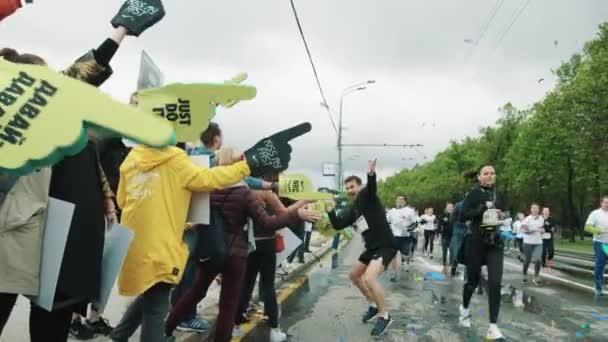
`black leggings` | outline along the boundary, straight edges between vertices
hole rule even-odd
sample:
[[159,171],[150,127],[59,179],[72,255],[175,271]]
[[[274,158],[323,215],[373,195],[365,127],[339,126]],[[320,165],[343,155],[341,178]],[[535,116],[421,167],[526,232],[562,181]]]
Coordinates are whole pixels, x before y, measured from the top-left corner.
[[[441,247],[442,245],[442,256],[443,266],[448,266],[448,252],[450,245],[451,237],[447,237],[447,238],[442,236]],[[453,257],[451,256],[450,256],[451,258]]]
[[486,265],[488,274],[488,290],[489,313],[490,323],[497,323],[500,308],[501,294],[501,287],[503,272],[503,250],[502,246],[490,246],[483,242],[480,237],[469,236],[465,241],[465,254],[467,278],[463,290],[463,307],[468,308],[472,296],[475,290],[479,286],[481,275],[481,269],[484,264]]
[[263,295],[264,309],[269,318],[269,323],[271,328],[278,328],[278,305],[275,287],[276,253],[276,244],[275,239],[268,239],[264,240],[256,240],[256,250],[249,254],[247,262],[247,269],[243,288],[241,293],[239,306],[237,311],[236,324],[242,323],[242,316],[246,311],[252,295],[258,273],[260,273],[260,277],[259,286]]
[[431,255],[433,253],[434,237],[435,232],[430,230],[425,230],[424,233],[424,238],[425,242],[424,249],[425,253],[428,249],[430,243],[430,251]]
[[[36,305],[31,303],[29,322],[30,342],[64,342],[68,340],[69,328],[71,323],[73,307],[68,307],[54,310],[49,312]],[[17,299],[17,294],[8,294],[0,293],[0,337],[5,326],[9,318]]]
[[547,260],[552,261],[554,256],[554,240],[552,239],[543,239],[542,263],[543,267],[546,267],[546,262]]

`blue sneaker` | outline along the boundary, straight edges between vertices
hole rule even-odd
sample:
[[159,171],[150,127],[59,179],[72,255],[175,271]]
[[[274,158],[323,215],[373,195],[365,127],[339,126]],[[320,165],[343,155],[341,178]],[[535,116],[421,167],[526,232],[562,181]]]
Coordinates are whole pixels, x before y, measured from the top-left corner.
[[393,322],[391,316],[388,316],[388,318],[380,317],[378,317],[376,321],[372,330],[371,335],[373,337],[379,337],[383,335],[387,332],[388,328]]
[[603,290],[601,289],[603,288],[596,288],[595,291],[595,295],[598,296],[603,296],[604,294]]
[[366,313],[363,315],[362,320],[363,323],[367,323],[368,322],[378,314],[378,309],[375,307],[370,305]]
[[187,332],[195,332],[200,333],[210,329],[211,325],[209,322],[195,318],[191,320],[185,321],[179,324],[177,328],[178,331]]

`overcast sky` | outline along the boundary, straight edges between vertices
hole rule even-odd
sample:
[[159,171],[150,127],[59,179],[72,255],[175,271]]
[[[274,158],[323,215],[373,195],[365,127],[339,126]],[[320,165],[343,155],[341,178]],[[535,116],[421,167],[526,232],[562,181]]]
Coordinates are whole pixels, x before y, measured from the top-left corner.
[[[595,36],[598,24],[608,19],[608,0],[532,0],[499,45],[499,39],[526,0],[505,0],[483,38],[475,48],[464,40],[477,40],[497,0],[376,0],[295,0],[296,6],[329,104],[338,111],[340,92],[347,86],[372,79],[377,81],[366,90],[347,95],[344,104],[345,143],[364,143],[424,144],[420,149],[345,149],[346,173],[363,172],[369,158],[378,157],[381,177],[429,160],[451,141],[477,134],[479,127],[491,124],[498,118],[497,108],[509,101],[523,109],[538,100],[555,85],[551,71]],[[223,127],[226,143],[243,148],[255,143],[261,137],[303,121],[312,122],[313,131],[295,142],[292,169],[308,173],[318,186],[330,185],[334,180],[320,176],[322,162],[337,160],[336,137],[325,110],[319,105],[321,98],[288,0],[231,0],[215,1],[181,0],[165,2],[166,18],[137,39],[127,38],[113,62],[115,73],[102,89],[121,101],[126,101],[136,85],[141,50],[145,49],[163,71],[168,82],[220,82],[242,71],[249,73],[248,83],[257,86],[258,94],[253,101],[242,103],[228,110],[219,110],[216,119]],[[97,46],[111,32],[109,21],[121,4],[122,0],[35,0],[33,5],[27,5],[16,14],[0,23],[2,45],[42,55],[53,68],[63,68],[86,50]]]

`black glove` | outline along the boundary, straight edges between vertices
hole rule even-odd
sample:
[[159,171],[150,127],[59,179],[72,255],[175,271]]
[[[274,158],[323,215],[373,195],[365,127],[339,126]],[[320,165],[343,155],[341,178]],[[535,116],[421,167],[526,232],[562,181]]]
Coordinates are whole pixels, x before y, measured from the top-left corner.
[[428,221],[424,219],[421,219],[420,221],[421,225],[422,223],[423,225],[428,223]]
[[260,141],[251,148],[247,150],[244,154],[251,171],[251,175],[255,177],[270,173],[276,173],[281,172],[288,168],[292,150],[289,141],[311,131],[311,123],[303,123],[275,134]]
[[161,0],[126,0],[116,16],[112,19],[111,23],[113,27],[124,26],[127,30],[129,35],[138,36],[146,30],[161,20],[166,15]]

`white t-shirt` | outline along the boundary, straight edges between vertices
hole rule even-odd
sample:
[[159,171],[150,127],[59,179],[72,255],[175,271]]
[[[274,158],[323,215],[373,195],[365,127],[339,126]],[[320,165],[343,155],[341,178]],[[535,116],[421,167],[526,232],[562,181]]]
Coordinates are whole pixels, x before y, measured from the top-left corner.
[[[542,216],[533,217],[531,214],[530,216],[526,217],[522,223],[522,229],[524,229],[523,240],[524,244],[532,244],[536,245],[538,244],[542,244],[542,235],[541,231],[544,227],[544,220]],[[524,227],[527,227],[527,233],[526,231]]]
[[435,222],[436,216],[434,215],[428,215],[424,214],[420,216],[421,221],[422,220],[426,220],[426,224],[422,224],[423,229],[426,231],[432,231],[436,230],[436,226]]
[[521,230],[522,222],[523,221],[517,220],[513,223],[513,229],[516,234],[516,238],[521,239],[523,239],[524,234]]
[[510,217],[505,219],[500,227],[501,231],[504,231],[511,232],[512,230],[511,226],[512,220]]
[[601,229],[602,233],[593,235],[593,240],[604,243],[608,243],[608,211],[602,210],[603,209],[598,209],[590,213],[585,225],[590,225],[597,228]]
[[392,232],[394,236],[399,237],[406,237],[411,236],[407,229],[412,223],[416,221],[417,217],[415,211],[410,207],[406,207],[402,208],[391,208],[387,214],[387,220],[391,227]]

